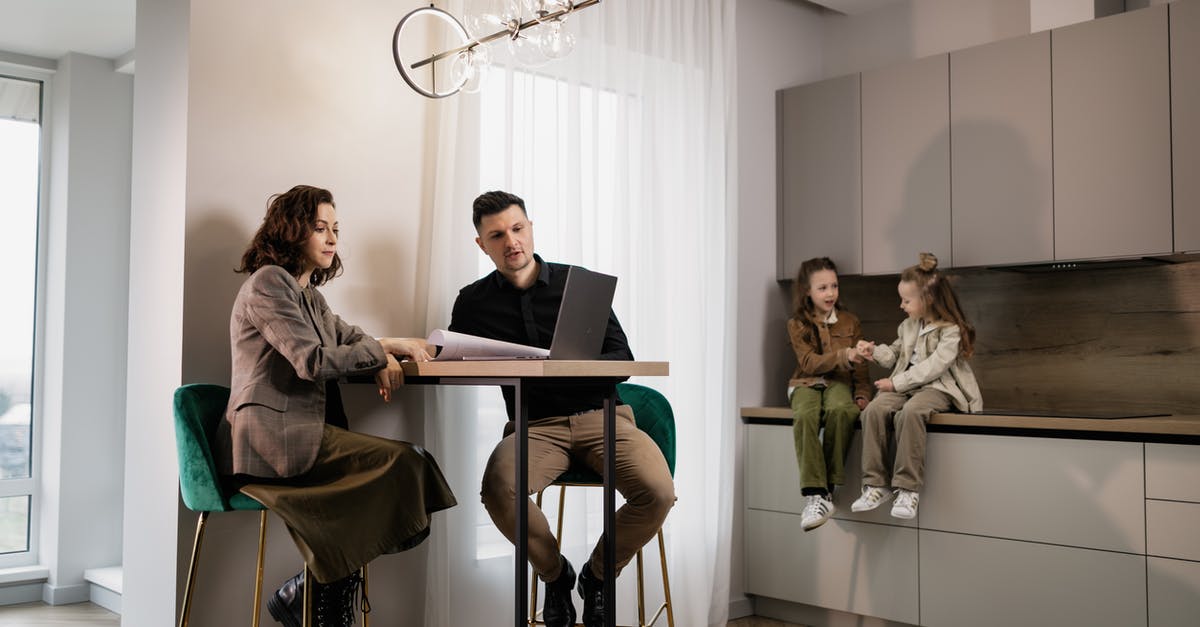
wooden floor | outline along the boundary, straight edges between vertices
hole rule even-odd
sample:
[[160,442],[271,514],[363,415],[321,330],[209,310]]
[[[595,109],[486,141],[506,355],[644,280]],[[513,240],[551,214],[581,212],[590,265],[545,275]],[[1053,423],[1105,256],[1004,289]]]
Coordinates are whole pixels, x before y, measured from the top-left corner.
[[120,616],[90,603],[83,603],[55,606],[50,606],[40,602],[15,605],[0,606],[0,627],[21,627],[120,627]]
[[[0,606],[0,627],[82,627],[119,627],[121,617],[90,603],[83,603],[59,606],[49,606],[42,603],[31,603],[18,605]],[[785,623],[766,618],[756,617],[746,617],[729,622],[726,627],[802,627],[791,623]]]

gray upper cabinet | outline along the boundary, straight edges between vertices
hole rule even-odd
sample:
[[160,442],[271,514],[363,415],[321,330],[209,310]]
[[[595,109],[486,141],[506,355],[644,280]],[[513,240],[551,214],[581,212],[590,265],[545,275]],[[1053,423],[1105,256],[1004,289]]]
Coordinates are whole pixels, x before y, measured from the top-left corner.
[[1055,259],[1114,257],[1172,252],[1171,133],[1167,5],[1158,6],[1052,30]]
[[811,257],[826,256],[832,258],[843,274],[861,274],[861,174],[859,104],[859,76],[855,74],[780,91],[777,96],[778,126],[780,138],[778,172],[779,187],[778,228],[780,253],[777,279],[793,278],[801,262]]
[[1180,252],[1200,251],[1200,175],[1200,111],[1200,2],[1173,2],[1169,5],[1170,23],[1172,120],[1175,251]]
[[916,263],[918,251],[935,253],[943,266],[951,266],[949,98],[948,55],[942,54],[887,68],[862,73],[863,273],[894,273]]
[[1051,136],[1051,114],[1050,35],[1047,31],[950,53],[951,184],[953,265],[972,266],[1048,261],[1054,258],[1053,155]]

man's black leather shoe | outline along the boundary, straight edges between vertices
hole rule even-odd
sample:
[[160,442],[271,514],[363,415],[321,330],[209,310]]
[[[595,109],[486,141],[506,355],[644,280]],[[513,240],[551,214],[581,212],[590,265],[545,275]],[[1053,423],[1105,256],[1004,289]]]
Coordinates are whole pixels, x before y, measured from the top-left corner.
[[585,627],[604,627],[605,613],[603,594],[604,582],[596,577],[592,572],[589,561],[582,567],[578,579],[578,590],[584,602],[582,621]]
[[543,607],[543,619],[547,627],[573,627],[575,623],[576,613],[571,594],[576,580],[576,574],[571,564],[564,556],[560,556],[562,565],[559,577],[551,582],[546,582],[546,596]]
[[303,600],[304,572],[300,573],[286,581],[268,600],[267,605],[270,615],[278,622],[287,627],[301,627],[303,616]]

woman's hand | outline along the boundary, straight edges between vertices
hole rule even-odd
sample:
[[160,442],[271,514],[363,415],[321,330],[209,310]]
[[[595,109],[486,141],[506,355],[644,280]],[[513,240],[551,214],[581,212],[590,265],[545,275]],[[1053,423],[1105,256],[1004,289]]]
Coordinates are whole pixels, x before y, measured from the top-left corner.
[[878,390],[884,392],[895,392],[895,386],[890,378],[886,378],[875,381],[875,385]]
[[379,387],[379,393],[385,402],[390,402],[393,391],[399,387],[403,382],[403,372],[399,362],[393,355],[387,354],[387,365],[375,373],[375,378]]
[[386,353],[411,361],[431,361],[430,353],[434,348],[423,339],[419,338],[379,338]]

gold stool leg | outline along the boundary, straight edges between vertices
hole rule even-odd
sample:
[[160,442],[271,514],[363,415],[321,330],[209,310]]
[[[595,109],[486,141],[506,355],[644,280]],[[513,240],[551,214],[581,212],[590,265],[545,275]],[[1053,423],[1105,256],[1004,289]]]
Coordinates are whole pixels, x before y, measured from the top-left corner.
[[264,572],[265,540],[267,525],[267,510],[260,511],[260,525],[256,575],[256,585],[254,595],[252,626],[259,627],[260,623],[260,611],[262,592],[262,585]]
[[210,512],[204,511],[199,514],[187,578],[185,588],[184,600],[179,623],[180,627],[188,627],[193,590],[198,566],[198,562],[207,520]]
[[665,601],[664,605],[666,610],[669,627],[674,627],[673,605],[671,599],[669,579],[665,551],[665,543],[663,534],[661,528],[658,532],[658,540]]
[[645,592],[643,568],[643,551],[639,548],[636,554],[637,593],[638,627],[646,627],[645,608]]
[[311,573],[306,562],[304,566],[303,579],[303,596],[302,627],[312,627],[312,616],[311,605],[312,597],[311,593],[313,580]]
[[362,583],[362,593],[364,601],[361,608],[364,627],[369,627],[369,615],[370,609],[368,600],[368,568],[366,564],[364,564],[361,569]]
[[[538,624],[537,617],[538,583],[537,572],[531,569],[529,616],[528,627],[534,627]],[[537,492],[535,502],[539,510],[542,506],[544,489]]]

